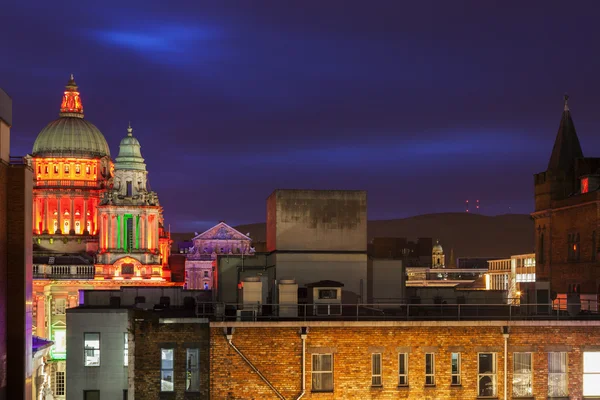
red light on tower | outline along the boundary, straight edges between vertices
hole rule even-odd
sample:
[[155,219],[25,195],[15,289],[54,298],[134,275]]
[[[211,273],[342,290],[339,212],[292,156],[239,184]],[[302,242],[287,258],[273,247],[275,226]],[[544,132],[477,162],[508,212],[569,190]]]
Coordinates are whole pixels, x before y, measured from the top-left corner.
[[469,200],[466,200],[465,205],[465,212],[467,212],[468,214],[469,210]]
[[476,200],[476,209],[478,212],[480,207],[479,200]]

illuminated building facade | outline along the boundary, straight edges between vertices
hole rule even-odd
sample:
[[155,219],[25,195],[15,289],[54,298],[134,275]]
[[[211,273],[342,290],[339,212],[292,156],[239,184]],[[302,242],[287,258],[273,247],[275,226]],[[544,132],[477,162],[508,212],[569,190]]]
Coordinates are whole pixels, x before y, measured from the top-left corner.
[[186,273],[186,289],[210,290],[217,286],[216,267],[216,262],[218,255],[246,255],[253,254],[254,250],[251,246],[252,241],[250,237],[241,233],[224,222],[221,222],[212,228],[196,236],[192,240],[193,245],[186,255],[185,267]]
[[72,75],[64,92],[58,119],[49,123],[38,135],[31,154],[25,158],[33,170],[33,221],[29,223],[33,233],[33,331],[36,335],[54,341],[46,371],[54,399],[64,399],[66,383],[66,309],[79,305],[79,290],[116,290],[123,286],[169,286],[182,285],[170,282],[168,262],[171,240],[163,228],[162,211],[156,193],[147,190],[147,174],[139,143],[130,130],[121,142],[119,155],[113,164],[106,139],[97,127],[84,118],[82,98]]
[[[141,155],[140,143],[133,135],[133,130],[130,125],[127,131],[127,136],[121,140],[119,155],[115,158],[113,184],[106,190],[98,208],[99,220],[99,246],[95,274],[99,277],[110,276],[114,279],[126,278],[163,280],[163,266],[168,267],[168,258],[170,253],[170,240],[159,233],[163,226],[162,210],[155,192],[148,190],[146,165]],[[168,274],[167,267],[164,272]]]
[[445,257],[443,249],[438,240],[434,246],[432,248],[432,267],[435,268],[445,268]]

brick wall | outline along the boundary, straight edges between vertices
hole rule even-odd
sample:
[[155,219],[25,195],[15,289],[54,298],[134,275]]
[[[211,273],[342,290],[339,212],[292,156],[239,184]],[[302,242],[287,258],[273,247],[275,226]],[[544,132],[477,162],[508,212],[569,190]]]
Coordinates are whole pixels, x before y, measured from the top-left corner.
[[[129,399],[147,400],[165,399],[174,400],[209,399],[209,332],[208,323],[161,323],[158,317],[150,312],[137,312],[134,317],[133,328],[134,326],[133,343],[130,342],[130,351],[134,352],[134,364],[130,369],[130,374],[133,378],[134,391],[130,389]],[[200,348],[200,393],[185,393],[186,375],[186,348],[196,348]],[[161,393],[160,388],[161,348],[174,348],[174,365],[175,391],[170,393]]]
[[[439,322],[308,322],[309,330],[306,342],[306,399],[456,399],[477,398],[477,377],[478,352],[495,352],[497,356],[497,398],[504,398],[504,341],[501,321],[467,322]],[[513,352],[533,352],[533,398],[546,399],[548,390],[548,351],[568,351],[569,389],[570,398],[582,398],[582,350],[600,351],[600,323],[535,321],[513,323],[510,327],[508,367],[508,398],[512,398],[512,375]],[[234,326],[232,342],[286,399],[295,399],[301,392],[301,356],[302,344],[299,333],[300,324],[280,322],[276,323],[227,323]],[[276,395],[228,344],[223,329],[226,323],[211,323],[211,399],[278,399]],[[311,388],[311,353],[333,353],[334,371],[334,393],[312,393]],[[409,354],[409,387],[398,387],[398,355],[401,351]],[[371,387],[371,355],[375,352],[382,354],[382,387]],[[462,360],[462,386],[451,386],[451,352],[460,352]],[[425,355],[428,351],[435,353],[436,387],[425,387]]]

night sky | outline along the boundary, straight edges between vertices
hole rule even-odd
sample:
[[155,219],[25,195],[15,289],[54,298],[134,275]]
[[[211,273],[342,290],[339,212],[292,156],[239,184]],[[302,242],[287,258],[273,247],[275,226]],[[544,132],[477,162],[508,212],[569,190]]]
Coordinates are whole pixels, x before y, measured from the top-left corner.
[[566,91],[585,156],[600,156],[600,48],[600,1],[536,1],[526,2],[476,1],[153,1],[88,1],[34,2],[8,0],[0,5],[0,84],[13,99],[12,156],[30,153],[38,132],[58,115],[60,102],[69,74],[73,72],[81,91],[86,117],[103,132],[115,157],[129,119],[142,145],[152,189],[157,192],[173,231],[200,231],[223,219],[231,225],[265,221],[265,199],[275,188],[368,189],[369,219],[388,219],[428,213],[464,210],[464,199],[481,200],[483,214],[527,213],[533,210],[533,174],[546,169],[563,107],[562,96]]

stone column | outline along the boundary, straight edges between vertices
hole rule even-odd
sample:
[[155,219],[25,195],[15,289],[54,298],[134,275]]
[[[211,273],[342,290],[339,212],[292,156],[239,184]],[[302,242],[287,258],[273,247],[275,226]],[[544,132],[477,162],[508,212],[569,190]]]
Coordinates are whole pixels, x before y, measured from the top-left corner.
[[33,215],[32,222],[33,228],[33,233],[36,234],[38,229],[37,224],[37,202],[38,200],[34,195],[32,204],[33,210],[32,209]]
[[138,223],[137,221],[139,217],[139,215],[133,215],[133,221],[132,225],[134,241],[133,239],[133,248],[137,249],[138,248],[139,248],[138,244],[139,242],[138,231],[137,229]]
[[75,210],[74,203],[74,197],[71,196],[70,201],[70,231],[69,233],[73,232],[74,233],[75,232],[74,217]]
[[105,214],[106,218],[106,244],[105,248],[107,249],[111,248],[112,226],[112,215],[108,213]]
[[83,199],[83,208],[82,206],[83,212],[83,223],[82,232],[85,233],[90,234],[87,227],[88,220],[87,211],[87,207],[88,199],[89,198],[85,197]]
[[48,197],[44,197],[43,224],[43,228],[42,233],[46,233],[46,235],[49,231],[49,222],[48,203]]
[[37,303],[36,320],[36,336],[44,338],[46,333],[45,324],[46,313],[45,308],[45,296],[41,295],[37,295],[36,298]]
[[146,238],[145,231],[145,222],[146,216],[142,214],[141,216],[140,214],[140,248],[141,250],[146,249],[145,236]]
[[120,222],[119,220],[120,226],[120,233],[119,231],[121,249],[123,250],[126,248],[125,244],[126,236],[124,230],[125,225],[124,222],[124,215],[121,215]]
[[58,228],[56,232],[54,233],[62,233],[63,228],[62,223],[62,219],[61,200],[60,196],[57,196],[57,214]]

